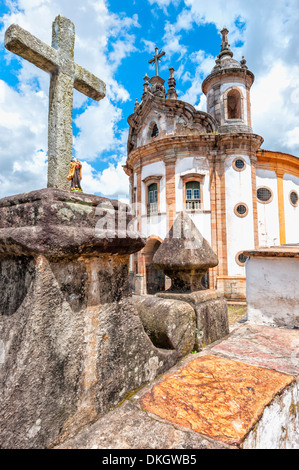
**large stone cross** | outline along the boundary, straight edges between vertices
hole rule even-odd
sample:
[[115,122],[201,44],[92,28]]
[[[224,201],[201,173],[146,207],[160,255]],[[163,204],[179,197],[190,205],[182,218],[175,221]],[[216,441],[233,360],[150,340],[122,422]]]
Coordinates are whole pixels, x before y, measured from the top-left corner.
[[16,24],[11,25],[7,30],[5,36],[5,47],[10,51],[22,57],[43,70],[51,74],[49,97],[48,151],[48,187],[63,189],[69,189],[70,184],[67,180],[72,154],[72,144],[73,140],[72,125],[73,93],[73,87],[91,98],[98,101],[105,97],[105,83],[101,80],[74,62],[74,53],[75,31],[74,24],[68,19],[58,15],[53,23],[52,34],[52,48]]

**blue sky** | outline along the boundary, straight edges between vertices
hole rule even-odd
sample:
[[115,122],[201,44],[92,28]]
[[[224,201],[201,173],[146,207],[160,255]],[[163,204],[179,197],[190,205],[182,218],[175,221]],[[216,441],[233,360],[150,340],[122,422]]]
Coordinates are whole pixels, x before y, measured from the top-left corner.
[[205,98],[201,92],[201,81],[210,73],[221,44],[220,31],[225,24],[230,31],[229,40],[236,59],[246,56],[248,68],[257,76],[252,89],[252,108],[253,130],[265,138],[264,148],[299,155],[299,55],[298,40],[299,0],[226,0],[212,0],[208,2],[200,0],[55,0],[0,0],[0,165],[0,197],[46,187],[47,151],[47,123],[49,75],[7,51],[3,45],[5,29],[12,23],[17,23],[45,42],[51,45],[51,25],[56,15],[61,14],[73,20],[76,29],[75,60],[106,82],[108,95],[98,104],[74,91],[74,153],[83,163],[83,191],[118,198],[126,198],[128,194],[128,180],[122,169],[126,158],[127,118],[133,111],[136,97],[140,102],[143,89],[143,76],[147,73],[150,77],[154,75],[154,68],[148,64],[156,45],[166,52],[159,72],[167,83],[170,65],[174,66],[179,98],[205,111]]

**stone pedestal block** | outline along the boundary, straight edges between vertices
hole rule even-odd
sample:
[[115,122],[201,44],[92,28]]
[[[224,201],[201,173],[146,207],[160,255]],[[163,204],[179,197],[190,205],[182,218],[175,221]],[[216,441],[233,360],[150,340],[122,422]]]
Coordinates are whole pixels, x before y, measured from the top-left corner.
[[186,302],[192,306],[196,314],[196,346],[198,350],[224,337],[229,334],[229,328],[227,308],[227,304],[222,294],[214,290],[206,290],[190,293],[177,293],[167,292],[156,294],[157,296],[162,298]]
[[103,198],[50,189],[46,189],[4,199],[0,201],[0,381],[0,448],[42,448],[49,447],[76,433],[78,429],[115,407],[127,394],[165,371],[177,361],[177,351],[156,348],[145,332],[132,300],[128,279],[130,254],[141,249],[146,242],[130,229],[130,217],[126,212],[125,206]]
[[174,300],[158,298],[150,295],[140,296],[133,296],[135,306],[146,332],[157,347],[172,350],[176,350],[179,358],[185,356],[193,351],[195,343],[196,322],[194,309],[186,302]]

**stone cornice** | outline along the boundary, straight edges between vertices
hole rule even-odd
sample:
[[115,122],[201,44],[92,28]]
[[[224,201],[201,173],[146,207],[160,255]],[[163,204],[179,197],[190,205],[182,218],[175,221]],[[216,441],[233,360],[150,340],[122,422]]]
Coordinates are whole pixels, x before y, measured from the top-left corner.
[[126,167],[135,170],[136,166],[142,164],[142,159],[150,157],[160,157],[161,161],[181,154],[185,152],[202,153],[209,158],[212,152],[216,154],[220,159],[224,156],[238,152],[248,154],[250,157],[255,155],[263,142],[263,137],[250,133],[246,134],[242,133],[238,134],[208,134],[184,136],[172,136],[159,140],[154,141],[146,145],[133,150],[128,157]]
[[211,73],[203,82],[202,85],[202,90],[205,95],[207,92],[206,88],[208,84],[212,81],[216,81],[225,76],[233,75],[235,77],[237,76],[243,79],[245,78],[247,84],[249,80],[249,86],[252,86],[253,83],[255,78],[253,73],[247,69],[243,68],[236,68],[238,67],[234,68],[221,69]]

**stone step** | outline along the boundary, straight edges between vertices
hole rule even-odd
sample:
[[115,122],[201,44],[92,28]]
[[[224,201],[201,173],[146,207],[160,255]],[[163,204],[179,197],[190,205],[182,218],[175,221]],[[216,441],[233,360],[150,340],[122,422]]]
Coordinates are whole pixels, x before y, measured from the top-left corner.
[[289,448],[299,448],[298,378],[299,374],[299,331],[262,326],[246,323],[237,328],[226,338],[217,342],[195,355],[188,355],[184,360],[158,379],[136,393],[117,408],[63,443],[57,448],[142,449],[172,449]]

